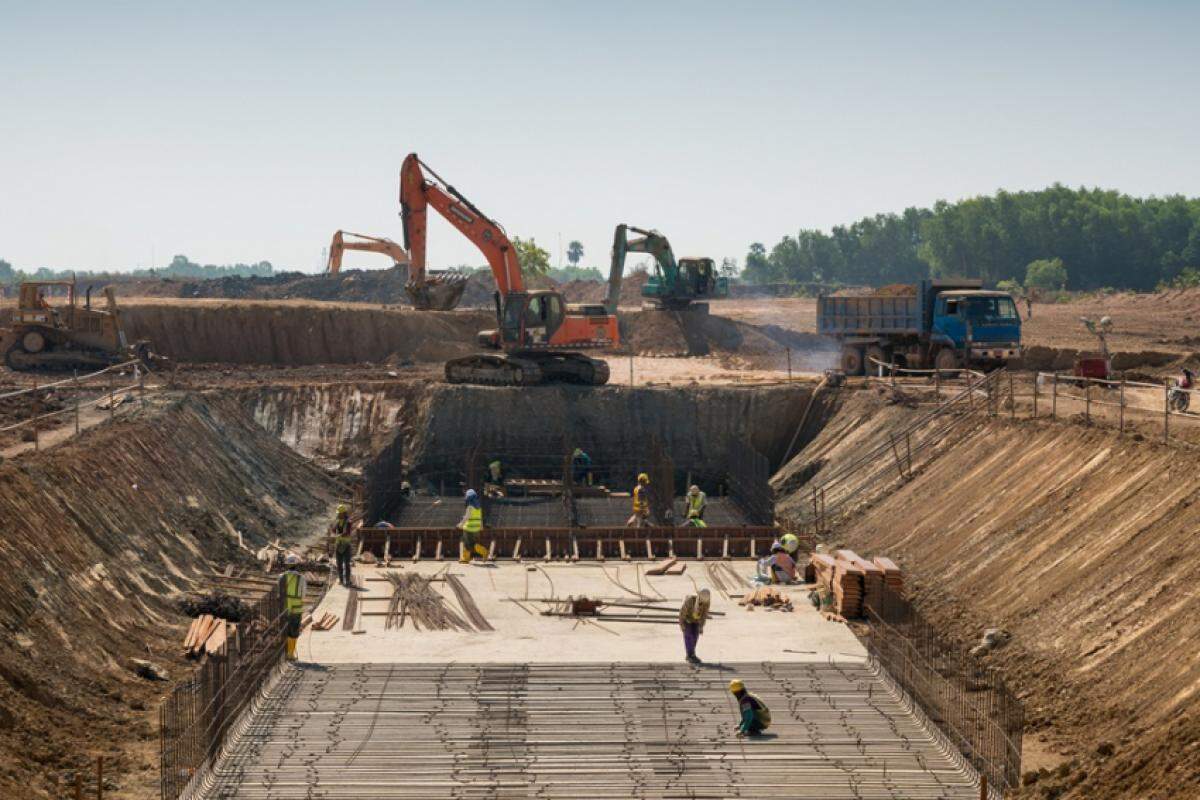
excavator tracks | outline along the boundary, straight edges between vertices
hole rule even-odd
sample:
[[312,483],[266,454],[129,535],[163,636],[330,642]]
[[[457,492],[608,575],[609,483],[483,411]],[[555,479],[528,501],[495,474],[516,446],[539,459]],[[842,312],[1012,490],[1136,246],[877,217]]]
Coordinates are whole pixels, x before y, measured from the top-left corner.
[[547,351],[512,355],[479,354],[449,361],[444,368],[448,383],[502,386],[530,386],[563,383],[598,386],[606,384],[611,374],[607,362],[576,353]]

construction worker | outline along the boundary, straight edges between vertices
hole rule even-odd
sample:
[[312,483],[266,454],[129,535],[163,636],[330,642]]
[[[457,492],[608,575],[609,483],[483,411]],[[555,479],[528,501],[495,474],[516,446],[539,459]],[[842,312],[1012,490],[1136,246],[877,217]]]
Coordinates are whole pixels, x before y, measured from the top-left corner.
[[640,473],[637,477],[637,483],[632,492],[632,516],[627,520],[626,527],[643,527],[649,525],[649,516],[650,512],[649,501],[649,488],[650,482],[648,474]]
[[781,584],[795,583],[797,573],[795,561],[787,554],[781,541],[774,541],[771,547],[771,554],[760,562],[759,569],[759,574],[768,579],[770,583]]
[[706,507],[706,494],[696,485],[691,485],[685,498],[686,508],[686,518],[689,524],[699,527],[706,527],[703,521],[704,514]]
[[591,467],[592,463],[590,456],[580,448],[574,448],[572,456],[573,482],[577,484],[582,484],[591,485],[592,481]]
[[686,660],[690,663],[697,664],[701,663],[695,652],[698,641],[708,617],[711,599],[709,589],[702,589],[695,595],[689,595],[684,599],[679,614],[679,621],[683,636],[686,654]]
[[488,469],[491,483],[501,486],[503,485],[503,480],[502,463],[498,458],[488,463]]
[[296,651],[298,639],[300,635],[306,587],[306,579],[297,569],[301,559],[294,553],[289,553],[285,558],[284,562],[288,569],[280,575],[279,586],[285,608],[285,631],[287,660],[297,661]]
[[339,504],[337,508],[336,517],[334,525],[334,548],[339,584],[348,588],[351,584],[352,538],[348,507],[344,504]]
[[740,719],[737,731],[737,735],[757,735],[770,726],[771,718],[770,711],[760,698],[746,690],[743,682],[739,679],[733,679],[728,686],[738,703]]
[[462,532],[462,539],[460,557],[460,562],[466,564],[471,563],[473,553],[485,559],[488,554],[487,550],[477,541],[483,529],[483,514],[479,497],[475,490],[469,488],[465,494],[465,508],[464,515],[458,526]]

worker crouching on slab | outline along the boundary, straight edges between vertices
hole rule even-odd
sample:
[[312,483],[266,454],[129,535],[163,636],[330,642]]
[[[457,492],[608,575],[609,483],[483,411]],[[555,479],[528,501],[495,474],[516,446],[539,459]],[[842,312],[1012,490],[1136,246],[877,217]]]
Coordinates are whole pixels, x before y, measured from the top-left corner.
[[339,584],[347,587],[351,586],[352,560],[352,545],[351,528],[347,506],[340,504],[337,508],[337,514],[334,526],[334,548]]
[[689,663],[696,664],[702,663],[695,651],[709,614],[711,596],[708,589],[702,589],[695,595],[688,595],[684,600],[680,609],[679,616],[680,627],[682,631],[686,654],[686,659]]
[[729,688],[738,703],[740,719],[737,731],[738,736],[746,735],[756,736],[769,727],[771,720],[771,714],[765,703],[755,695],[746,690],[743,681],[735,679],[730,682]]
[[465,508],[464,515],[458,526],[462,533],[460,553],[460,563],[469,564],[472,560],[472,555],[477,555],[481,558],[486,558],[488,554],[487,550],[478,542],[483,529],[483,514],[479,497],[476,491],[472,489],[468,489],[465,494]]
[[295,553],[289,553],[285,558],[285,564],[289,568],[280,576],[279,585],[285,608],[285,631],[287,660],[297,661],[296,651],[298,639],[300,635],[306,587],[306,579],[297,569],[301,559]]

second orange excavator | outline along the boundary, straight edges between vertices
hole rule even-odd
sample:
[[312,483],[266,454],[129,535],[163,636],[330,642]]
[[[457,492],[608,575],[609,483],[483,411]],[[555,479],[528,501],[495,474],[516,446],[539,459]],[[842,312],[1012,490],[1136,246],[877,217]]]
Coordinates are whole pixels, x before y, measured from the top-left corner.
[[412,267],[409,255],[403,247],[390,239],[346,231],[338,230],[333,236],[329,249],[326,271],[332,275],[338,274],[341,267],[344,251],[349,250],[381,253],[392,258],[394,268],[407,267],[411,273],[404,287],[415,308],[419,310],[450,310],[456,307],[466,287],[467,277],[461,273],[453,271],[432,272],[427,274],[423,266],[419,270]]
[[497,328],[479,333],[480,345],[503,353],[485,353],[454,359],[445,365],[448,382],[523,386],[560,382],[602,386],[609,378],[608,363],[574,351],[587,348],[611,348],[619,343],[617,318],[602,305],[569,305],[557,290],[526,290],[516,250],[500,225],[487,216],[412,153],[403,162],[400,179],[400,199],[405,244],[415,270],[423,270],[426,255],[427,209],[432,207],[481,250],[489,265],[497,286],[495,297]]

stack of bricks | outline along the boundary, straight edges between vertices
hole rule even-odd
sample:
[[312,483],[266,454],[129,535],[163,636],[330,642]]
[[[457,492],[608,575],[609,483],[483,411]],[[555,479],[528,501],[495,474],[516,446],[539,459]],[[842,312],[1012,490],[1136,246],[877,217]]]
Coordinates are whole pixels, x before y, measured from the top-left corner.
[[879,608],[885,586],[899,594],[903,588],[902,574],[894,562],[886,558],[878,558],[868,561],[850,550],[838,550],[832,555],[818,553],[813,554],[806,568],[806,575],[834,598],[836,612],[845,618],[857,618],[863,616],[867,605]]
[[884,572],[884,585],[893,592],[897,594],[903,594],[904,583],[901,571],[897,565],[890,559],[883,557],[875,557],[873,563]]

